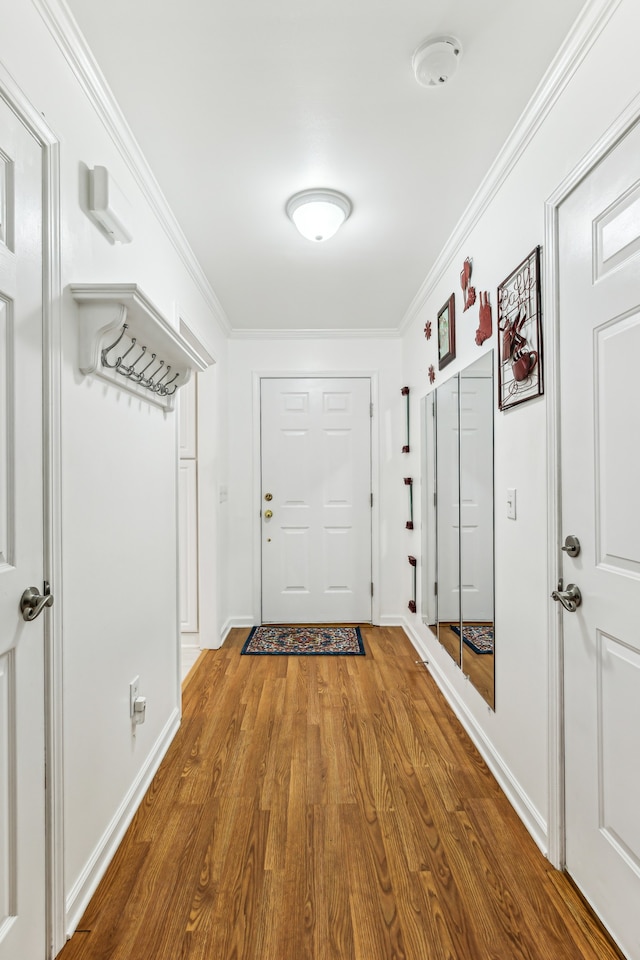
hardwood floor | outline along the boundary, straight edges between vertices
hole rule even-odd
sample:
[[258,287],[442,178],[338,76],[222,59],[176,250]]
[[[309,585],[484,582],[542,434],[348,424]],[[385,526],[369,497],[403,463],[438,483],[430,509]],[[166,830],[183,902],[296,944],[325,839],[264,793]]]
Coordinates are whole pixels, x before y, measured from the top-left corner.
[[444,700],[401,629],[362,628],[367,657],[239,656],[247,630],[234,630],[220,651],[207,651],[185,684],[183,725],[73,938],[60,954],[61,960],[406,960],[610,960],[621,957],[566,876],[553,870],[538,850]]

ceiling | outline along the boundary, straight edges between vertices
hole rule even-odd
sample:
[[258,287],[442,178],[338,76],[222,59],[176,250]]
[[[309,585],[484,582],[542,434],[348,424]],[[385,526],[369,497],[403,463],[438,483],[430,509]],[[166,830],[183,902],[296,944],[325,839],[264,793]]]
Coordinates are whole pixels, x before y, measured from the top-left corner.
[[[396,330],[436,258],[561,45],[585,0],[388,0],[183,0],[179,3],[162,0],[66,0],[234,330]],[[287,218],[284,205],[293,192],[323,186],[348,194],[354,213],[334,238],[318,245],[302,238]],[[426,88],[417,85],[411,67],[412,52],[427,36],[444,33],[458,36],[464,51],[457,74],[444,87]]]

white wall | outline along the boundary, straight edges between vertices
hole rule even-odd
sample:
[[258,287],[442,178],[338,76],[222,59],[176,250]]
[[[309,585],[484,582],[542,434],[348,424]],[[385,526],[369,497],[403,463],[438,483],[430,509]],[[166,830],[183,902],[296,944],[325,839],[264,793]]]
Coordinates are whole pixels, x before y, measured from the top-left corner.
[[[202,451],[205,512],[217,549],[224,551],[225,534],[217,506],[218,477],[224,469],[226,343],[204,294],[176,250],[33,4],[1,2],[0,60],[60,139],[62,332],[61,392],[62,456],[62,569],[52,587],[62,619],[64,722],[64,881],[68,930],[72,930],[143,787],[177,726],[180,710],[178,663],[176,546],[176,417],[78,371],[78,313],[66,287],[71,282],[136,282],[173,324],[184,311],[192,328],[219,364],[217,371],[203,374],[202,390],[212,428],[204,438]],[[131,204],[132,244],[112,246],[86,215],[86,168],[106,164]],[[129,681],[140,675],[140,693],[147,697],[147,719],[134,738],[129,716]],[[207,628],[214,644],[226,615],[221,597],[207,611]]]
[[231,626],[258,623],[260,611],[255,599],[259,568],[255,532],[260,503],[256,503],[254,480],[259,475],[257,407],[254,402],[254,374],[299,375],[327,374],[332,375],[377,374],[378,394],[374,425],[378,432],[380,500],[374,507],[380,514],[380,534],[378,552],[381,581],[374,586],[379,592],[381,618],[397,617],[410,598],[409,566],[403,554],[407,542],[404,527],[408,514],[407,493],[402,481],[404,464],[397,455],[405,441],[405,405],[401,394],[400,339],[290,339],[233,339],[229,341],[229,529],[234,531],[229,543],[227,582]]
[[[411,623],[417,643],[426,650],[454,702],[510,779],[519,810],[544,849],[548,818],[547,613],[552,584],[547,579],[546,397],[542,397],[503,413],[495,412],[496,502],[496,710],[493,714],[418,618]],[[637,39],[640,34],[640,6],[636,0],[623,0],[482,216],[460,241],[440,278],[425,284],[426,299],[405,332],[403,346],[403,377],[410,386],[416,419],[420,397],[430,390],[425,372],[431,362],[437,367],[435,336],[427,343],[423,331],[427,319],[435,325],[438,310],[454,290],[456,294],[457,330],[457,359],[436,377],[435,388],[496,343],[497,314],[496,287],[544,237],[544,202],[640,90],[640,62],[637,55]],[[494,338],[478,348],[473,340],[478,322],[478,304],[463,314],[459,274],[466,256],[473,257],[473,283],[478,291],[490,291],[494,320]],[[506,488],[517,488],[517,521],[506,518]],[[415,451],[413,471],[418,471],[419,453]],[[419,552],[420,532],[416,532],[415,552]],[[421,497],[415,497],[419,513]]]

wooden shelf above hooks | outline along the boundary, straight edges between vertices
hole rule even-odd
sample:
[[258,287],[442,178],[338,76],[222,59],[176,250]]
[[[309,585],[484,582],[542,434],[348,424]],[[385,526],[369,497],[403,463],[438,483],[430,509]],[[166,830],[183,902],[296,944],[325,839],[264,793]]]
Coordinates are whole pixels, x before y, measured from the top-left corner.
[[136,284],[71,284],[69,289],[80,311],[80,371],[86,375],[96,375],[137,396],[166,410],[173,410],[176,390],[187,383],[193,371],[204,371],[210,363],[162,315]]

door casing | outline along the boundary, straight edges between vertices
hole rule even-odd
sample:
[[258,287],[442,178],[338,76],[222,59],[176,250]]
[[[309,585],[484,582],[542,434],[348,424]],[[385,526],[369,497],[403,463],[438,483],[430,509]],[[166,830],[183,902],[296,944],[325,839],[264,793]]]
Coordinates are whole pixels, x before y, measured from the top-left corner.
[[371,423],[371,481],[373,497],[372,518],[372,580],[374,587],[371,610],[372,622],[375,626],[380,623],[380,580],[379,537],[380,516],[379,507],[379,431],[378,372],[369,370],[311,371],[253,371],[252,378],[253,419],[252,460],[253,468],[252,491],[252,503],[256,506],[253,530],[252,611],[252,620],[255,625],[261,622],[261,589],[262,581],[261,558],[261,540],[262,522],[260,514],[261,492],[261,452],[260,423],[261,379],[327,378],[338,379],[369,378],[371,383],[371,397],[373,408]]
[[[567,197],[640,118],[640,95],[637,95],[558,187],[545,203],[544,284],[544,315],[546,319],[545,346],[545,368],[547,403],[547,439],[548,551],[547,562],[549,593],[556,588],[561,569],[561,538],[562,532],[560,466],[560,367],[559,344],[559,249],[558,228],[559,208]],[[565,868],[566,828],[564,802],[565,765],[564,760],[564,707],[563,684],[564,661],[561,606],[548,600],[548,733],[549,753],[548,762],[549,782],[547,835],[549,860],[558,869]]]

